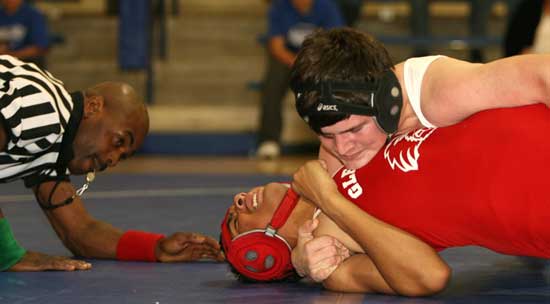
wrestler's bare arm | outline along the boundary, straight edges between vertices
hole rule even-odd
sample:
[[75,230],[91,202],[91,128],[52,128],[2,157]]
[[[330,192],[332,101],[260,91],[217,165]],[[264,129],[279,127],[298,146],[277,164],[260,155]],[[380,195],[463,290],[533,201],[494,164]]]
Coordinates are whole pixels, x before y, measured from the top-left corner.
[[[348,292],[398,294],[410,296],[423,296],[437,293],[445,285],[426,283],[422,282],[423,278],[412,276],[397,276],[397,281],[392,274],[404,270],[399,265],[391,263],[384,265],[379,269],[373,261],[357,241],[344,231],[333,221],[322,213],[318,218],[320,223],[314,233],[315,237],[319,236],[328,235],[337,239],[352,252],[352,256],[339,265],[335,271],[323,282],[324,287],[332,291]],[[401,248],[395,248],[396,251],[401,249],[403,261],[409,261],[409,255],[414,256],[414,251],[419,249],[422,251],[427,244],[417,239],[418,246],[411,246],[405,251]],[[438,265],[442,264],[446,265],[436,252],[432,254],[424,254],[424,260],[433,260],[433,264]],[[412,266],[410,273],[421,273]],[[404,237],[410,238],[407,232],[401,231]],[[391,285],[387,282],[385,276],[392,280]],[[424,274],[429,273],[430,269],[424,269]],[[381,241],[383,241],[384,235],[380,234]],[[391,286],[397,286],[395,290]],[[400,230],[396,228],[398,234]],[[375,252],[379,249],[374,248]]]
[[342,292],[378,293],[393,294],[396,292],[390,287],[372,261],[364,252],[360,245],[341,229],[329,218],[321,213],[318,218],[320,223],[314,233],[315,237],[326,235],[336,238],[352,252],[352,256],[339,265],[335,271],[323,282],[323,286],[330,290]]
[[363,249],[350,235],[345,232],[333,221],[328,217],[322,213],[318,216],[319,224],[312,234],[316,237],[327,235],[335,238],[339,241],[350,250],[351,253],[365,253]]
[[477,64],[446,57],[435,60],[429,67],[424,77],[421,92],[421,104],[422,112],[430,122],[438,126],[445,126],[455,124],[480,111],[497,108],[520,106],[541,103],[550,105],[550,70],[548,66],[550,62],[550,55],[524,55],[505,58],[484,64]]

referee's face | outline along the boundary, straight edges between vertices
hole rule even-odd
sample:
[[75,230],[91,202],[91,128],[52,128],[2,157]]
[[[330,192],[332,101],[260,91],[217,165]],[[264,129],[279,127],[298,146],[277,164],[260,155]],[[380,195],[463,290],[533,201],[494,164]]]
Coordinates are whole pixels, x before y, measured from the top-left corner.
[[73,143],[74,158],[69,163],[69,169],[72,174],[83,174],[93,171],[102,171],[109,167],[113,167],[117,165],[119,161],[123,160],[131,156],[141,145],[148,130],[149,122],[146,109],[136,109],[130,112],[122,113],[111,111],[112,113],[103,109],[102,111],[86,117],[82,120]]

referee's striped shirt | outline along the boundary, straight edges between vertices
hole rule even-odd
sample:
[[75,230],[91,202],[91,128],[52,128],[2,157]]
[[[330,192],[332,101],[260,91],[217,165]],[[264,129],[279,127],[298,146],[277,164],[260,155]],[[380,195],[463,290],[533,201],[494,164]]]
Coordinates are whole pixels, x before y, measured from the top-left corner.
[[28,188],[49,180],[68,179],[69,173],[67,167],[69,160],[73,157],[72,142],[81,119],[83,106],[83,97],[81,93],[68,93],[61,81],[53,77],[49,72],[41,70],[34,64],[24,62],[7,55],[1,55],[0,60],[0,119],[7,136],[7,144],[0,153],[0,182],[6,182],[22,178]]

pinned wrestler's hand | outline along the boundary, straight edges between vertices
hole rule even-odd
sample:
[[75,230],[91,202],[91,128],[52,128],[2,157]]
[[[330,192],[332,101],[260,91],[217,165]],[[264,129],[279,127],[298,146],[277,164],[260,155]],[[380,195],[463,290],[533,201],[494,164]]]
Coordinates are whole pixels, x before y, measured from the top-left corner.
[[58,256],[52,256],[37,252],[27,251],[18,263],[11,267],[8,271],[19,272],[51,271],[64,271],[87,270],[92,267],[91,263],[86,262],[81,260],[77,260],[66,257]]
[[306,221],[299,229],[297,245],[293,250],[291,255],[292,263],[298,275],[310,277],[314,282],[321,282],[328,278],[337,267],[346,259],[350,256],[349,250],[341,243],[336,239],[330,236],[314,237],[312,233],[317,228],[319,221],[316,219]]
[[159,241],[155,253],[158,261],[163,262],[180,262],[195,261],[205,259],[219,261],[223,261],[224,259],[223,253],[221,252],[219,243],[215,240],[213,238],[196,233],[176,232],[170,236]]
[[313,160],[308,162],[298,169],[296,173],[293,176],[292,188],[301,196],[307,198],[312,203],[324,211],[325,209],[323,205],[331,195],[339,195],[337,187],[335,183],[328,173],[326,163],[322,160]]

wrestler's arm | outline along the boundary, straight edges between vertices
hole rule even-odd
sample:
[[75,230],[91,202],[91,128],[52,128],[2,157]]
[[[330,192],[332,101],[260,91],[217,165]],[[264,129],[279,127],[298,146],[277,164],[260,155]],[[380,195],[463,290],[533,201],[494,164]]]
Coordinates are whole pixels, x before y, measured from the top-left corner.
[[[415,251],[423,255],[424,265],[434,264],[437,268],[425,269],[415,269],[414,265],[409,266],[409,275],[401,276],[394,274],[403,270],[401,263],[388,263],[379,269],[362,247],[333,221],[322,213],[319,217],[319,224],[314,234],[318,236],[327,235],[334,237],[350,250],[355,253],[341,264],[337,268],[323,283],[326,288],[333,291],[348,292],[398,294],[412,296],[429,295],[439,292],[446,284],[446,278],[441,278],[437,276],[448,276],[447,273],[437,273],[441,270],[445,272],[450,269],[438,269],[446,264],[434,250],[431,254],[424,251],[428,245],[406,232],[396,228],[392,236],[387,236],[383,233],[378,233],[381,227],[376,227],[375,236],[383,243],[386,237],[394,237],[399,234],[398,243],[402,238],[406,240],[407,248],[397,247],[392,249],[393,241],[388,248],[375,248],[375,250],[401,250],[401,259],[410,265],[415,256]],[[388,282],[387,277],[395,277],[391,286]],[[398,286],[395,290],[392,286]]]
[[423,113],[429,121],[437,126],[445,126],[455,124],[476,113],[488,109],[519,106],[539,103],[550,104],[550,55],[525,55],[505,58],[484,64],[477,64],[446,57],[435,60],[429,67],[424,77],[421,92],[421,107]]
[[[361,253],[353,255],[347,259],[341,264],[334,271],[322,284],[326,289],[337,292],[356,293],[380,293],[393,295],[398,293],[393,289],[392,289],[374,263],[368,255]],[[428,293],[411,293],[407,296],[424,295],[428,295]]]
[[[333,238],[329,235],[324,235],[317,237],[314,232],[318,230],[312,223],[306,223],[301,226],[298,235],[298,241],[291,254],[292,262],[295,269],[300,275],[305,276],[317,282],[321,282],[326,279],[343,260],[349,256],[349,252],[337,239]],[[327,170],[331,175],[344,165],[321,145],[319,152],[319,159],[324,160],[327,166]]]
[[[357,286],[362,286],[364,292],[386,292],[412,296],[433,294],[443,289],[446,285],[451,273],[450,269],[433,248],[412,235],[385,223],[368,214],[342,196],[338,191],[333,181],[318,161],[312,161],[307,163],[295,174],[293,186],[300,193],[316,204],[334,223],[359,244],[360,248],[369,255],[360,255],[346,263],[343,269],[338,268],[339,275],[325,285],[329,288],[346,292],[352,281]],[[383,288],[383,282],[376,281],[372,267],[365,268],[366,273],[358,266],[364,266],[371,262],[362,259],[368,259],[372,261],[389,289]],[[365,276],[371,279],[365,281]],[[355,266],[349,263],[358,263]]]
[[[80,197],[76,196],[72,203],[52,210],[44,210],[50,223],[65,246],[75,255],[89,258],[116,259],[117,255],[117,245],[124,232],[108,223],[95,219],[86,209]],[[157,242],[155,248],[155,256],[158,261],[165,262],[187,261],[207,258],[221,260],[218,242],[211,238],[195,233],[176,232],[168,237],[162,239]],[[59,184],[52,197],[52,202],[61,202],[75,193],[75,189],[71,183],[64,181]],[[53,181],[43,183],[39,186],[33,188],[40,202],[44,206],[48,205],[48,198],[55,185]]]

